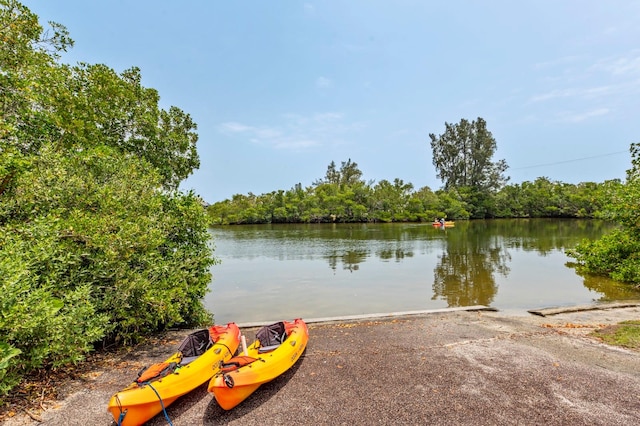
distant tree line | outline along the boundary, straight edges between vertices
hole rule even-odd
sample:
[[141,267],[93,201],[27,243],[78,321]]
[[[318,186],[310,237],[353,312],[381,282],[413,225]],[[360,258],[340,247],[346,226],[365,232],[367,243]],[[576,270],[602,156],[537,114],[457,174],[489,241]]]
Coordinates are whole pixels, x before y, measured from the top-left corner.
[[491,218],[594,218],[604,216],[603,208],[611,205],[612,198],[624,185],[619,179],[599,183],[589,182],[574,184],[552,181],[545,177],[538,178],[534,181],[503,186],[500,190],[480,195],[469,187],[443,189],[432,191],[428,186],[415,190],[412,184],[396,179],[392,182],[385,180],[375,183],[363,181],[356,163],[349,160],[338,170],[333,162],[329,166],[325,177],[304,188],[299,184],[288,190],[281,190],[259,195],[234,195],[231,199],[211,204],[207,210],[212,225],[278,223],[427,222],[442,217],[452,220]]

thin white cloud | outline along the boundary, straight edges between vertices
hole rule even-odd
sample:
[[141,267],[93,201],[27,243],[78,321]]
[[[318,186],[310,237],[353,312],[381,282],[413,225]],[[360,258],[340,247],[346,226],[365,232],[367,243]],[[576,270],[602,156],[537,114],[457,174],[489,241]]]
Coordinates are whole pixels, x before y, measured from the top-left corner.
[[313,116],[313,121],[320,123],[324,123],[335,122],[340,121],[343,117],[343,115],[339,113],[318,113]]
[[254,132],[257,137],[261,139],[274,139],[278,138],[282,136],[282,132],[276,129],[266,127],[268,128],[261,128],[253,129]]
[[572,98],[591,99],[603,96],[606,96],[620,92],[620,88],[613,85],[607,86],[580,88],[570,88],[553,90],[542,94],[534,95],[530,98],[530,102],[539,102],[557,99],[560,98]]
[[234,122],[221,123],[217,128],[222,134],[242,136],[252,143],[271,147],[275,149],[287,149],[298,150],[331,144],[340,143],[351,133],[359,131],[365,126],[360,123],[346,123],[343,115],[336,112],[325,112],[307,116],[298,114],[285,114],[281,116],[281,122],[272,126],[255,126]]
[[566,111],[558,114],[559,121],[564,122],[568,122],[575,123],[584,121],[590,118],[606,115],[611,111],[607,108],[600,108],[584,112],[572,112]]
[[244,132],[250,130],[250,127],[236,122],[225,122],[227,123],[222,123],[219,127],[219,128],[222,132],[229,133],[239,133]]
[[615,57],[611,57],[603,59],[594,64],[592,68],[593,71],[602,71],[609,73],[613,76],[636,75],[640,75],[640,50],[633,50],[624,55]]
[[567,56],[548,61],[541,62],[534,64],[534,69],[547,69],[555,67],[561,65],[565,65],[575,63],[582,59],[580,56],[572,55]]
[[314,147],[320,145],[319,141],[300,139],[293,138],[289,140],[283,139],[279,140],[274,146],[275,148],[280,149],[302,149]]
[[544,63],[536,64],[536,68],[542,71],[549,71],[553,68],[560,67],[561,69],[553,71],[553,79],[548,75],[543,76],[542,80],[557,86],[562,86],[540,93],[531,95],[529,99],[530,103],[549,101],[565,98],[574,98],[580,100],[586,100],[619,97],[626,97],[633,93],[640,91],[640,49],[633,49],[623,54],[602,58],[590,64],[586,63],[580,64],[574,62],[584,62],[583,58],[571,56]]
[[333,81],[330,79],[326,77],[321,76],[317,78],[315,83],[317,87],[322,89],[327,88],[329,88],[333,86]]

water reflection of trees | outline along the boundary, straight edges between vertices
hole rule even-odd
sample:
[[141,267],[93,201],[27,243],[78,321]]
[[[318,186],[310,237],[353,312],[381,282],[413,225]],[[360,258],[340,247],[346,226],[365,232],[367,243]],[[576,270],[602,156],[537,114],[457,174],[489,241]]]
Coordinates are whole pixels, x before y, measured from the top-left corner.
[[[370,250],[360,249],[356,250],[334,251],[326,256],[329,266],[332,270],[336,270],[341,263],[343,270],[348,270],[352,272],[359,270],[359,264],[365,262],[371,255]],[[392,248],[386,248],[376,251],[375,255],[384,261],[393,260],[400,262],[406,258],[413,257],[414,255],[413,251],[400,246]]]
[[[597,300],[603,302],[625,300],[640,300],[640,289],[624,283],[616,282],[606,277],[586,274],[577,271],[577,274],[584,279],[583,285],[590,290],[598,293],[602,296]],[[566,266],[569,267],[577,267],[573,262],[568,262]]]
[[495,280],[496,273],[506,276],[510,272],[507,263],[510,259],[510,255],[503,247],[503,242],[481,227],[461,229],[448,233],[447,243],[437,265],[434,270],[433,296],[431,300],[442,299],[447,300],[449,307],[480,305],[490,305],[497,293],[497,286]]
[[544,256],[552,252],[572,247],[583,239],[596,239],[613,227],[610,223],[596,220],[550,219],[511,219],[506,220],[478,221],[474,223],[474,228],[491,228],[493,234],[504,236],[503,247],[521,249],[525,251],[535,251]]
[[[215,229],[220,236],[240,242],[237,255],[248,258],[260,257],[269,252],[282,260],[301,259],[313,259],[319,252],[333,271],[340,269],[352,272],[360,270],[361,264],[374,256],[383,261],[393,261],[400,262],[415,255],[418,241],[432,247],[440,245],[445,247],[434,270],[433,299],[446,300],[451,307],[480,304],[491,305],[497,293],[496,274],[508,275],[509,250],[533,251],[543,256],[555,251],[561,251],[574,246],[583,239],[595,239],[613,227],[610,223],[593,220],[581,220],[509,219],[511,220],[464,221],[457,223],[454,229],[433,229],[430,224],[383,224],[279,225],[250,225]],[[620,294],[616,286],[585,277],[585,287],[603,294],[605,300],[631,298]]]
[[396,248],[383,249],[375,253],[380,259],[385,261],[392,260],[399,262],[406,258],[409,258],[414,256],[413,250],[407,250],[402,247],[394,247]]
[[[331,226],[332,237],[335,238],[336,232],[340,237],[340,244],[343,250],[331,250],[329,254],[325,255],[331,269],[336,270],[341,263],[343,270],[348,270],[352,272],[359,270],[359,264],[364,262],[370,257],[375,256],[384,261],[394,260],[398,262],[414,256],[413,240],[423,240],[425,236],[424,226],[398,226],[394,224],[386,226],[377,225],[371,226],[364,224]],[[330,241],[326,234],[317,233],[316,237],[321,238],[325,241]]]
[[368,256],[369,258],[369,251],[365,250],[360,250],[356,251],[335,251],[328,255],[327,258],[330,268],[335,271],[337,268],[338,264],[342,264],[342,269],[352,272],[359,270],[359,264],[365,261]]
[[[543,256],[556,251],[561,251],[573,246],[583,239],[595,239],[612,227],[610,223],[599,221],[554,220],[534,219],[509,220],[474,221],[472,226],[458,226],[447,233],[447,243],[434,271],[433,299],[445,299],[450,306],[490,305],[498,291],[495,281],[495,274],[500,274],[506,277],[510,271],[507,265],[511,259],[508,249],[534,251]],[[600,300],[620,300],[640,297],[640,293],[625,287],[617,286],[610,280],[585,276],[584,286],[605,296]]]

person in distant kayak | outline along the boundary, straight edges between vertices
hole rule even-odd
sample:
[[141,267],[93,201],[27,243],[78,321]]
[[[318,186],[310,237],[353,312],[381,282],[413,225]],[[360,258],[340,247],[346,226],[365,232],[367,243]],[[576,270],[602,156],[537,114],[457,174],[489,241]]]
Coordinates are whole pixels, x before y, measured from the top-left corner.
[[444,225],[445,223],[445,219],[443,218],[441,218],[439,222],[440,222],[440,224]]

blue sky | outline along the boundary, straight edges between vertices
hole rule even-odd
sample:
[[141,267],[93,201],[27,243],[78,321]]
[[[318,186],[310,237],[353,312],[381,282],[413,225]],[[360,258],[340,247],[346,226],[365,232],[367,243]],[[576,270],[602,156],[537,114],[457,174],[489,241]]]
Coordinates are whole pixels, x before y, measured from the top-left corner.
[[447,123],[484,118],[498,145],[494,160],[506,159],[511,184],[543,177],[569,183],[623,178],[630,165],[629,145],[640,140],[640,1],[560,0],[413,1],[339,0],[313,1],[148,1],[24,0],[25,4],[45,22],[51,20],[64,24],[77,44],[62,60],[69,62],[103,63],[120,72],[135,65],[142,69],[143,85],[159,90],[163,109],[175,105],[191,115],[198,125],[201,166],[181,187],[194,190],[210,203],[239,194],[259,194],[292,187],[298,183],[307,186],[324,175],[330,162],[356,161],[366,180],[401,179],[418,187],[441,188],[432,161],[429,133],[442,134]]

